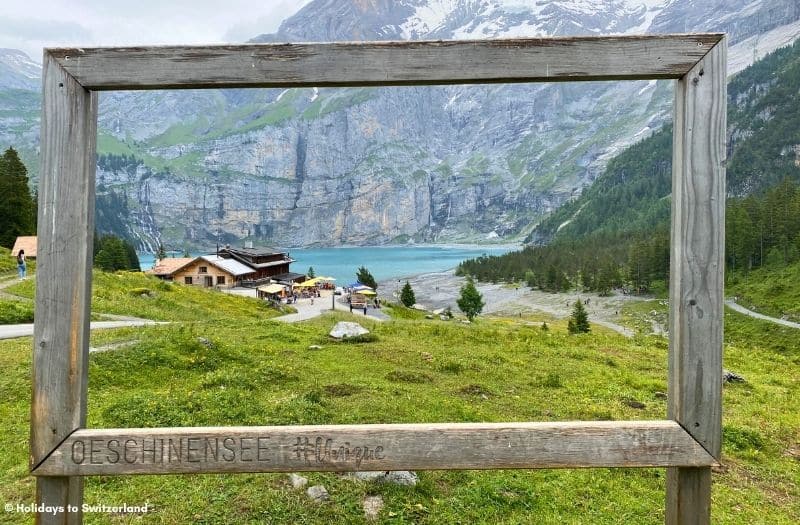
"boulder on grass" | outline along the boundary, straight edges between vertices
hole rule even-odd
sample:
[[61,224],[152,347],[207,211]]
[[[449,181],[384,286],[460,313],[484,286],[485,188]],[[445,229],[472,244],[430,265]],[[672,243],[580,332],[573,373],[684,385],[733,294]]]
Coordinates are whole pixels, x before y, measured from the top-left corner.
[[300,489],[305,487],[308,483],[308,479],[304,477],[294,473],[289,473],[289,479],[294,489]]
[[345,479],[360,481],[384,483],[389,483],[397,485],[410,486],[414,486],[418,483],[419,479],[416,473],[412,471],[356,471],[346,473],[342,475]]
[[325,487],[321,485],[316,485],[307,489],[306,492],[307,496],[313,501],[317,503],[322,503],[329,499],[329,494]]
[[338,322],[329,333],[330,336],[336,339],[343,339],[361,336],[364,335],[369,334],[369,331],[356,322]]
[[735,383],[739,382],[742,383],[746,382],[744,377],[734,372],[730,371],[726,369],[723,369],[723,383]]

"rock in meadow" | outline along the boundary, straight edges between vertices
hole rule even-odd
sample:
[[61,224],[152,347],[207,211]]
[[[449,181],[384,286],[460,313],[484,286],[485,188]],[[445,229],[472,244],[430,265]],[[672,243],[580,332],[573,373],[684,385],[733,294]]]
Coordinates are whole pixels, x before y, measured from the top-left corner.
[[321,503],[329,499],[329,494],[325,487],[321,485],[316,485],[307,489],[306,493],[308,497],[317,503]]
[[355,337],[363,335],[369,334],[369,331],[356,322],[338,322],[329,333],[330,336],[336,339],[342,339]]
[[307,485],[308,479],[304,477],[294,473],[289,473],[289,479],[294,489],[301,489]]
[[384,505],[383,496],[377,495],[375,496],[366,496],[362,505],[363,506],[365,518],[369,521],[376,521]]

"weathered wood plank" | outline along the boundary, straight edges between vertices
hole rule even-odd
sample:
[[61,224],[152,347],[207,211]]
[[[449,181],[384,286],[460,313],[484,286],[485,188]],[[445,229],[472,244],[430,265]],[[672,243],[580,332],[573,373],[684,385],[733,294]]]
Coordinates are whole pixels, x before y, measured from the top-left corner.
[[[33,356],[33,380],[31,414],[31,468],[35,468],[55,448],[76,429],[85,426],[91,280],[91,262],[93,237],[97,95],[88,91],[77,82],[49,55],[44,54],[43,101],[41,132],[41,170],[39,190],[36,310]],[[65,502],[78,507],[82,504],[82,479],[60,478],[37,483],[37,503],[66,508]],[[41,523],[64,523],[64,515],[43,513],[36,519]],[[80,512],[69,515],[69,521],[80,522]]]
[[117,429],[79,430],[69,437],[33,474],[41,476],[198,473],[205,472],[246,472],[477,469],[510,468],[632,467],[658,467],[680,465],[701,466],[714,464],[713,459],[674,421],[619,422],[351,425],[265,427]]
[[94,90],[126,89],[256,87],[364,86],[494,83],[520,82],[680,78],[721,39],[722,34],[664,35],[443,41],[227,45],[219,46],[179,46],[48,49],[49,53],[86,88]]
[[678,82],[675,93],[670,290],[670,343],[668,416],[677,421],[716,458],[720,453],[723,311],[724,233],[725,219],[726,61],[725,42],[717,46],[685,77]]
[[710,524],[711,502],[711,468],[667,468],[667,497],[665,522],[670,525],[706,525]]
[[[724,259],[726,120],[726,42],[725,38],[684,77],[677,82],[675,93],[670,290],[670,331],[668,416],[683,426],[709,454],[719,459],[721,448],[721,423]],[[692,468],[688,469],[669,469],[667,492],[667,524],[710,523],[710,468]]]

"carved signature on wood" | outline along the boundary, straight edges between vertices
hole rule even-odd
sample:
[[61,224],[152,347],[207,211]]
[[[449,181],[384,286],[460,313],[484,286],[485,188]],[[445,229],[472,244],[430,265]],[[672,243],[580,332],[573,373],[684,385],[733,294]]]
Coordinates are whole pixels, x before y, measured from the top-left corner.
[[290,447],[277,443],[268,435],[247,436],[154,438],[102,439],[77,439],[70,445],[69,460],[76,465],[153,464],[265,462],[279,461],[287,447],[291,450],[290,458],[302,462],[306,465],[351,464],[358,468],[364,460],[385,460],[385,447],[368,444],[357,444],[346,441],[338,441],[325,436],[309,437],[298,436]]

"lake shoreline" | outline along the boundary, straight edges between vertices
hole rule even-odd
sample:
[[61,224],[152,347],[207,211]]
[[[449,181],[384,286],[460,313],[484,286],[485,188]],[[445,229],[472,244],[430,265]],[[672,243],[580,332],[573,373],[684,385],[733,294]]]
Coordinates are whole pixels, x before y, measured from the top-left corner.
[[[455,267],[462,261],[484,255],[500,255],[509,251],[511,246],[500,247],[496,245],[435,245],[391,246],[385,245],[377,247],[346,247],[290,250],[290,257],[296,261],[292,265],[290,271],[298,273],[309,273],[309,269],[313,267],[315,275],[335,277],[338,286],[345,286],[355,281],[358,268],[365,265],[377,281],[388,281],[405,278],[414,274],[446,271]],[[139,260],[142,270],[147,270],[153,267],[154,257],[148,254],[139,254]],[[193,252],[192,257],[204,254]]]

